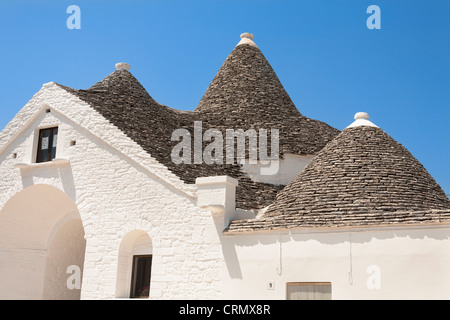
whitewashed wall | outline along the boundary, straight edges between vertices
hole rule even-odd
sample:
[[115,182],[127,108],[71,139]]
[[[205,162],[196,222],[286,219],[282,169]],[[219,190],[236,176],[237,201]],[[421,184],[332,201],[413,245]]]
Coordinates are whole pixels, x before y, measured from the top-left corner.
[[0,299],[7,299],[18,297],[25,299],[79,299],[81,290],[67,290],[66,280],[68,276],[66,272],[68,265],[83,265],[85,244],[84,233],[80,217],[73,201],[57,188],[45,185],[35,185],[27,188],[9,200],[0,213]]
[[262,174],[261,168],[268,168],[271,166],[269,164],[263,165],[259,162],[255,164],[246,163],[242,165],[242,170],[252,181],[259,182],[267,183],[277,185],[286,185],[290,183],[304,168],[314,157],[313,155],[303,155],[285,154],[283,158],[279,160],[278,165],[278,170],[275,170],[276,167],[273,163],[272,165],[274,169],[272,170],[273,174]]
[[[26,105],[0,135],[0,230],[14,232],[19,229],[20,219],[1,220],[9,204],[19,205],[8,201],[30,187],[42,184],[54,187],[63,192],[70,201],[64,201],[63,208],[55,210],[54,220],[44,233],[38,222],[26,225],[31,234],[42,240],[37,251],[20,244],[31,244],[26,232],[17,232],[13,238],[0,231],[0,275],[9,273],[9,258],[24,261],[23,273],[31,269],[26,266],[35,265],[34,271],[22,276],[28,291],[14,290],[0,292],[2,298],[35,298],[38,288],[52,288],[45,285],[50,277],[42,260],[49,258],[57,261],[55,269],[63,267],[59,259],[63,248],[54,246],[52,239],[68,239],[63,234],[67,217],[81,218],[83,231],[76,227],[65,234],[83,233],[86,240],[81,298],[88,299],[123,297],[122,282],[129,280],[129,270],[118,270],[129,266],[125,263],[119,263],[119,248],[130,247],[122,252],[122,256],[138,252],[153,253],[150,296],[157,299],[286,299],[286,282],[332,282],[332,299],[422,299],[427,298],[450,299],[450,228],[431,228],[344,230],[329,230],[312,233],[307,231],[299,232],[220,236],[224,226],[224,218],[196,207],[196,186],[187,186],[87,105],[53,84],[48,84]],[[36,137],[38,127],[59,126],[57,158],[70,160],[69,164],[31,164],[35,155]],[[143,248],[138,242],[124,243],[123,239],[137,233],[149,235],[148,248]],[[374,271],[379,270],[380,288],[369,288],[367,284]],[[36,298],[51,297],[50,292],[42,290]],[[11,288],[19,288],[21,279],[14,279],[15,283],[9,283]],[[29,164],[22,169],[14,167],[19,163]],[[14,228],[6,228],[6,223],[13,223]],[[18,212],[25,213],[28,208],[24,202],[24,209]],[[267,288],[269,282],[275,285],[272,289]],[[8,280],[3,277],[0,284],[5,284]],[[44,211],[36,210],[38,217]],[[49,106],[51,113],[44,112]],[[75,209],[71,210],[70,200]],[[58,277],[64,276],[60,270]]]
[[[384,229],[355,229],[322,231],[311,233],[307,231],[286,233],[264,233],[244,235],[235,235],[224,238],[225,255],[227,268],[224,273],[224,285],[223,298],[242,299],[286,299],[286,282],[332,282],[332,299],[450,299],[450,227],[435,227]],[[274,283],[274,289],[269,289],[268,282]]]
[[[53,84],[47,84],[22,110],[0,136],[0,211],[11,197],[27,187],[38,184],[53,186],[64,192],[74,201],[82,220],[86,241],[86,252],[84,264],[81,298],[116,298],[116,292],[119,249],[123,238],[131,231],[138,230],[146,232],[151,239],[153,256],[150,298],[179,299],[201,299],[218,297],[220,292],[220,273],[223,261],[220,244],[211,213],[196,208],[196,198],[189,195],[195,187],[186,186],[167,170],[149,157],[143,150],[84,103]],[[23,169],[14,168],[14,163],[32,163],[38,127],[59,125],[59,132],[56,158],[69,159],[71,163],[51,166],[35,164]],[[48,105],[51,109],[50,113],[44,112]],[[70,141],[76,141],[75,146],[70,146]],[[13,158],[13,153],[17,153],[17,158]],[[24,122],[28,126],[23,130]],[[38,109],[42,110],[36,115]]]

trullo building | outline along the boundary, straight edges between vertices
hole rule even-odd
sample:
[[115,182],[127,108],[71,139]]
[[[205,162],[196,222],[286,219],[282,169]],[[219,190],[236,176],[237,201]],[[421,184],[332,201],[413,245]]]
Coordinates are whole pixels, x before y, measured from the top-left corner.
[[[299,112],[250,34],[242,34],[240,41],[223,64],[194,111],[181,111],[162,105],[152,98],[131,73],[126,63],[118,63],[114,72],[85,90],[73,89],[53,82],[45,84],[17,114],[0,134],[0,299],[107,299],[136,297],[155,299],[444,299],[450,298],[450,200],[422,165],[399,143],[370,121],[366,113],[357,113],[353,122],[341,132],[325,123],[308,118]],[[279,133],[265,149],[278,152],[269,165],[276,164],[276,169],[267,174],[267,161],[249,161],[252,144],[244,145],[246,161],[220,162],[219,156],[234,158],[239,148],[228,154],[219,145],[221,135],[224,143],[230,130],[257,134]],[[185,132],[190,139],[181,148],[185,161],[176,163],[173,152],[183,140],[173,132]],[[201,158],[213,142],[214,147],[212,164]]]

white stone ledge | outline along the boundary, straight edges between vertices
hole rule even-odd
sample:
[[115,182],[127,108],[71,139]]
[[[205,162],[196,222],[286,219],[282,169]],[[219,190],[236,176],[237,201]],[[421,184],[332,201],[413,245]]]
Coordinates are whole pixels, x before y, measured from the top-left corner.
[[64,166],[70,164],[70,160],[66,159],[58,158],[56,158],[51,161],[36,163],[18,163],[14,164],[15,169],[16,168],[23,169],[28,169],[46,167],[55,167]]
[[229,184],[235,186],[239,185],[238,184],[238,180],[234,178],[227,176],[212,176],[208,177],[202,177],[196,178],[196,185],[199,186],[205,185],[222,184]]

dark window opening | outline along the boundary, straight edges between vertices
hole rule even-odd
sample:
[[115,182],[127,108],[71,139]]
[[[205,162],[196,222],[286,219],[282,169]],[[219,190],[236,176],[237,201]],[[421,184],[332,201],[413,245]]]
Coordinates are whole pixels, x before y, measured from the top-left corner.
[[38,148],[36,161],[37,163],[50,161],[54,159],[56,155],[57,136],[58,132],[58,127],[42,129],[39,132]]
[[152,261],[152,255],[134,255],[133,258],[132,272],[131,285],[131,289],[130,298],[148,298],[150,290],[151,265]]

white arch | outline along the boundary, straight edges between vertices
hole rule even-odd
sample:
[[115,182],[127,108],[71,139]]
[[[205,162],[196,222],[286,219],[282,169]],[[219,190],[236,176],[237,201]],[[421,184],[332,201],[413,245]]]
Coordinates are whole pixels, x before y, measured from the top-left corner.
[[121,242],[119,250],[117,274],[116,291],[116,297],[121,298],[128,298],[130,295],[131,282],[132,266],[132,259],[134,255],[151,255],[153,252],[151,239],[147,232],[140,230],[134,230],[127,233]]
[[2,286],[0,293],[0,299],[75,299],[79,298],[81,290],[69,290],[66,285],[66,280],[69,275],[65,272],[69,265],[78,265],[82,271],[83,266],[85,245],[84,230],[77,207],[73,200],[62,191],[52,186],[46,185],[33,185],[19,192],[8,200],[0,212],[0,282]]

